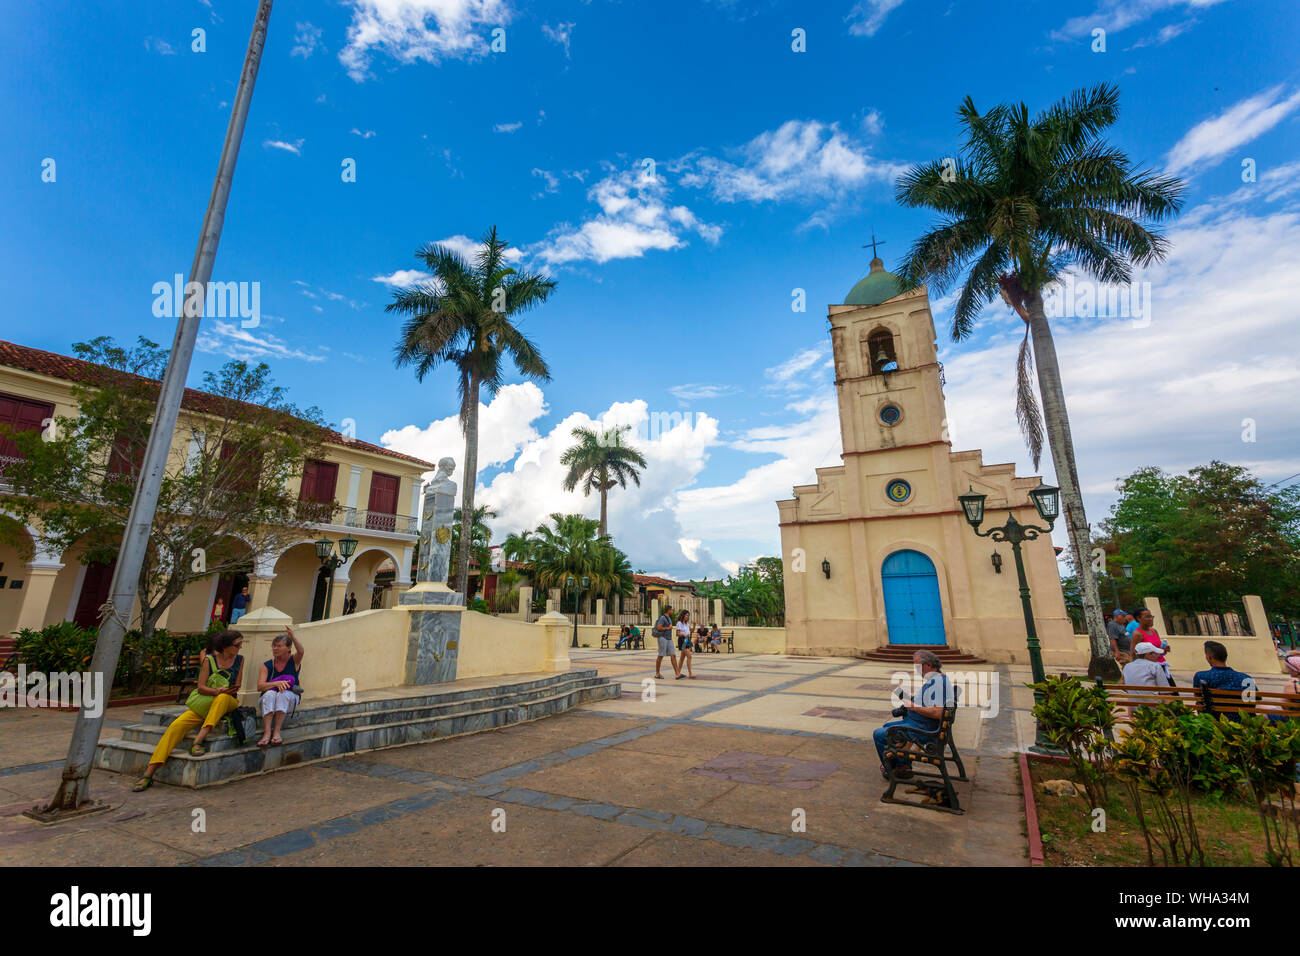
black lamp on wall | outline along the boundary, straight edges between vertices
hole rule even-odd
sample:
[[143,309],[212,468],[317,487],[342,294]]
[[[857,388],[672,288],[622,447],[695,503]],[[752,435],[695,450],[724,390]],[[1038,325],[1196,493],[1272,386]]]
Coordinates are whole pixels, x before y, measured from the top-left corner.
[[996,550],[992,554],[991,561],[997,575],[1001,573],[1002,561],[1001,555]]
[[830,564],[828,559],[824,558],[821,567],[826,578],[829,579],[831,574]]

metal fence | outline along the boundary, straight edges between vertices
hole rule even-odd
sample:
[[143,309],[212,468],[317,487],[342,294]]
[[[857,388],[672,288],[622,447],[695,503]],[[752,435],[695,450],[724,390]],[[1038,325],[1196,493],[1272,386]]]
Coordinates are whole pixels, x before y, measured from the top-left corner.
[[1232,598],[1210,598],[1187,596],[1161,596],[1161,608],[1170,634],[1174,636],[1254,636],[1248,616],[1244,612],[1240,599]]

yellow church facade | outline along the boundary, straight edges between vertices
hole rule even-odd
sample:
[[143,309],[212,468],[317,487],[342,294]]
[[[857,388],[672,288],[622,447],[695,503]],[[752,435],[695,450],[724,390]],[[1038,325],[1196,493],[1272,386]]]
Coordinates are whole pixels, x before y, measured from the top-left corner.
[[[842,304],[828,308],[843,452],[841,465],[816,469],[816,483],[794,487],[794,498],[778,502],[785,575],[787,653],[862,657],[899,647],[940,647],[996,662],[1027,663],[1025,624],[1011,548],[974,535],[956,499],[970,488],[987,496],[985,526],[1004,524],[1009,510],[1023,524],[1042,524],[1027,494],[1040,483],[1037,477],[1016,477],[1014,464],[984,464],[980,450],[954,451],[948,436],[942,373],[928,296],[924,286],[906,291],[878,258]],[[1075,646],[1050,535],[1021,545],[1045,667],[1087,664]]]

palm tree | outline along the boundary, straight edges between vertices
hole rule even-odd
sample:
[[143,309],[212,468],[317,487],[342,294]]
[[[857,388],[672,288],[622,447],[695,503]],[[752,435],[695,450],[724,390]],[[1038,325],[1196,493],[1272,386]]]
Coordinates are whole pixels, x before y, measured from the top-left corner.
[[[486,521],[495,518],[499,515],[487,505],[477,505],[473,512],[469,542],[469,546],[466,550],[467,558],[472,555],[478,564],[480,579],[487,573],[491,562],[491,530]],[[460,508],[456,508],[453,513],[455,526],[452,530],[450,545],[451,556],[458,561],[464,525]]]
[[502,544],[503,557],[507,560],[515,560],[526,564],[531,562],[534,548],[536,544],[536,539],[533,531],[525,530],[519,533],[510,533]]
[[934,208],[944,219],[914,243],[897,274],[908,288],[927,280],[941,293],[965,271],[950,333],[957,342],[969,336],[982,309],[999,295],[1027,324],[1018,362],[1017,417],[1037,469],[1043,444],[1043,423],[1032,388],[1031,339],[1048,442],[1062,496],[1064,516],[1076,572],[1080,577],[1091,651],[1089,674],[1112,678],[1118,673],[1105,633],[1058,363],[1042,294],[1066,266],[1073,266],[1103,283],[1129,283],[1132,265],[1143,267],[1163,259],[1168,249],[1165,237],[1141,224],[1173,216],[1181,206],[1182,182],[1147,170],[1134,171],[1127,156],[1098,135],[1118,117],[1118,88],[1105,84],[1077,91],[1031,120],[1025,105],[1000,105],[981,115],[968,96],[957,113],[965,133],[965,156],[916,166],[901,177],[895,191],[902,206]]
[[[459,373],[460,421],[465,440],[461,517],[463,537],[471,538],[467,520],[473,515],[477,475],[479,399],[481,389],[494,396],[503,383],[504,359],[509,358],[521,375],[538,382],[550,381],[550,372],[535,344],[521,332],[511,318],[547,301],[556,283],[536,273],[520,272],[506,265],[505,252],[508,246],[493,226],[484,236],[472,266],[450,247],[429,244],[416,253],[433,275],[432,281],[396,293],[386,310],[408,316],[395,349],[396,367],[414,365],[418,382],[440,364],[451,363]],[[458,555],[455,589],[464,595],[468,580],[468,549]]]
[[629,477],[639,488],[639,468],[644,469],[648,464],[640,452],[622,442],[622,434],[631,426],[621,426],[598,432],[589,428],[575,427],[571,435],[579,441],[563,453],[560,463],[570,468],[562,486],[567,491],[573,491],[579,482],[583,482],[584,495],[590,495],[594,489],[599,492],[601,505],[599,531],[601,535],[607,535],[607,492],[616,485],[626,488]]
[[534,582],[542,589],[564,586],[566,579],[571,576],[577,580],[586,575],[591,581],[589,596],[631,595],[633,588],[632,571],[626,555],[614,547],[609,537],[598,533],[598,521],[583,516],[554,513],[550,516],[554,526],[540,525],[536,530],[537,539],[532,552]]

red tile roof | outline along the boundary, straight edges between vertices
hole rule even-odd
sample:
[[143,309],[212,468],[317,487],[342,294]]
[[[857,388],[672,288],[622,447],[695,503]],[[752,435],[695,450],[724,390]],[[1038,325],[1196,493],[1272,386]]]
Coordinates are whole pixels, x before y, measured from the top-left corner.
[[669,578],[659,576],[639,574],[634,574],[633,577],[635,583],[639,585],[648,585],[664,587],[689,588],[693,588],[692,582],[679,582]]
[[[0,340],[0,366],[11,367],[89,386],[100,386],[108,382],[138,378],[147,381],[143,377],[61,354],[31,348]],[[433,471],[437,466],[417,458],[357,439],[349,438],[332,429],[324,428],[323,441],[409,462]],[[232,400],[191,388],[185,388],[182,404],[184,408],[202,413],[221,415]]]

